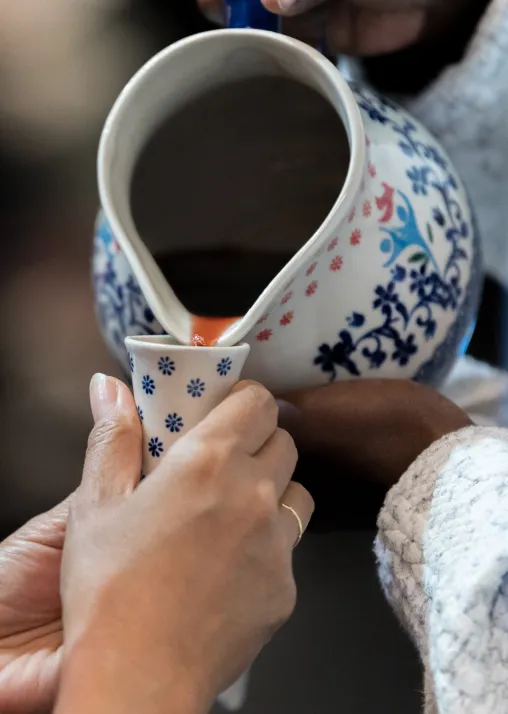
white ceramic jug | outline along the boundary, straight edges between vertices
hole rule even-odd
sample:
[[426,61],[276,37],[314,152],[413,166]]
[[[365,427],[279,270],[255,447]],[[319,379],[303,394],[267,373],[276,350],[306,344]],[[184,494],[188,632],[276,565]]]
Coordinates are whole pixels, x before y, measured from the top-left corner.
[[[270,32],[228,29],[199,34],[168,47],[145,65],[123,90],[106,123],[100,147],[98,166],[102,211],[97,222],[93,267],[96,305],[104,338],[117,358],[127,367],[125,336],[160,334],[169,309],[181,332],[191,342],[197,318],[177,299],[151,255],[151,246],[132,217],[131,182],[141,153],[163,121],[171,129],[172,116],[199,97],[250,81],[276,77],[289,79],[316,91],[335,112],[347,137],[349,161],[341,187],[322,222],[259,294],[240,319],[233,320],[217,344],[247,342],[251,349],[243,374],[279,391],[356,377],[412,378],[436,385],[444,379],[459,353],[465,351],[474,323],[481,284],[479,240],[466,192],[450,160],[432,136],[403,110],[363,86],[350,86],[326,58],[298,41]],[[233,233],[240,247],[264,204],[255,205],[255,196],[249,205],[257,206]],[[148,283],[136,266],[140,255],[150,260],[156,279]],[[180,233],[166,234],[166,252],[182,250]],[[195,141],[213,141],[204,125],[194,136]],[[166,156],[168,184],[179,179],[172,174],[172,156]],[[223,196],[225,213],[242,196]],[[198,236],[207,244],[214,243],[213,225],[208,236]],[[171,213],[172,193],[168,188],[167,207]],[[310,122],[308,132],[317,130]]]

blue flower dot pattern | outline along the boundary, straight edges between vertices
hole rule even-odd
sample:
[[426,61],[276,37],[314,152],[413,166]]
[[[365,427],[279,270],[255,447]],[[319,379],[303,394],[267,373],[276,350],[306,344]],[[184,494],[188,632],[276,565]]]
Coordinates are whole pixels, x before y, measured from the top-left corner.
[[221,359],[217,366],[217,370],[218,374],[222,377],[227,376],[231,369],[232,365],[232,361],[230,357],[226,357]]
[[144,420],[144,416],[143,411],[138,405],[137,407],[137,411],[140,421],[143,422]]
[[134,373],[134,361],[132,356],[129,352],[128,354],[128,358],[129,368],[131,373]]
[[196,379],[191,379],[187,386],[187,393],[194,398],[198,398],[202,396],[205,391],[205,383],[198,378]]
[[163,443],[158,437],[152,437],[148,444],[148,449],[152,457],[159,458],[162,454],[164,450]]
[[184,428],[184,423],[182,417],[176,413],[170,414],[166,417],[165,422],[166,427],[170,432],[174,433],[178,433]]
[[153,395],[153,394],[155,390],[155,383],[153,379],[148,375],[144,375],[142,379],[142,388],[144,392],[148,395]]
[[159,359],[158,364],[158,368],[164,376],[169,376],[173,374],[176,368],[174,360],[173,362],[168,356],[164,356]]

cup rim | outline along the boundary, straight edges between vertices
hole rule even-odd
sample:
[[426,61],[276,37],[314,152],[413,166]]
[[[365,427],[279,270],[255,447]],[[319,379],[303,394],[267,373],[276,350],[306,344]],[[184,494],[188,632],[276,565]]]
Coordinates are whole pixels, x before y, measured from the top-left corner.
[[[218,29],[197,34],[180,40],[162,50],[145,63],[132,77],[118,96],[105,122],[99,144],[97,166],[99,196],[104,213],[136,277],[144,287],[145,296],[156,317],[163,312],[159,296],[136,273],[137,259],[126,237],[121,216],[112,199],[112,186],[114,179],[111,157],[120,125],[127,107],[131,105],[140,88],[154,76],[170,57],[196,44],[219,39],[226,41],[235,37],[257,38],[268,44],[283,46],[293,51],[297,48],[320,75],[327,80],[336,92],[336,102],[329,101],[338,113],[339,105],[343,112],[342,120],[349,140],[349,163],[345,179],[336,199],[322,223],[262,292],[242,318],[222,334],[216,347],[220,347],[222,338],[234,343],[243,339],[254,326],[280,291],[283,285],[294,279],[303,264],[310,259],[321,242],[331,235],[333,225],[337,227],[347,218],[361,189],[366,159],[365,134],[361,114],[351,89],[336,67],[318,51],[298,40],[270,31],[247,29]],[[183,308],[177,297],[173,295],[178,305]]]
[[134,335],[125,337],[124,343],[127,349],[137,346],[141,346],[145,349],[154,351],[161,349],[175,351],[198,350],[203,353],[215,351],[226,352],[250,350],[250,345],[245,342],[238,343],[232,346],[212,345],[200,346],[181,344],[171,340],[175,340],[169,335]]

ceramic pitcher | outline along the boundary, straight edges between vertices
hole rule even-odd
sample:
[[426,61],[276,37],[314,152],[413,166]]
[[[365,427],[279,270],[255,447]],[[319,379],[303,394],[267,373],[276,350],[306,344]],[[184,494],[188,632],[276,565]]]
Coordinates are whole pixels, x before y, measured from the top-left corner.
[[[243,374],[277,391],[321,384],[340,379],[382,377],[415,379],[437,386],[446,376],[457,356],[466,349],[474,323],[481,284],[479,239],[467,193],[448,156],[432,136],[404,110],[364,86],[347,83],[333,64],[312,48],[290,38],[268,32],[249,30],[218,30],[184,39],[161,52],[136,74],[119,97],[107,121],[99,148],[98,171],[102,210],[97,221],[93,265],[95,298],[102,334],[116,358],[128,369],[124,338],[131,335],[155,335],[163,332],[160,323],[163,291],[170,290],[161,274],[156,286],[146,284],[132,266],[132,237],[143,240],[132,214],[130,188],[138,156],[160,124],[201,94],[250,78],[287,77],[318,92],[338,116],[347,136],[349,162],[342,186],[323,221],[265,287],[240,318],[231,321],[221,339],[251,345]],[[191,341],[195,317],[177,300],[177,310]],[[167,250],[178,243],[178,235],[167,235]],[[237,241],[242,244],[242,230],[237,231]],[[166,157],[171,174],[171,156]]]

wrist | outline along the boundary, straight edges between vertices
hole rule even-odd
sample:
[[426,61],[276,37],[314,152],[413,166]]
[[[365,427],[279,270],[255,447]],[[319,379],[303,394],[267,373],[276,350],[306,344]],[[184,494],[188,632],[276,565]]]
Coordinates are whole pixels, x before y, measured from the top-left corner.
[[140,643],[134,647],[125,645],[125,634],[117,640],[114,632],[89,632],[65,653],[55,714],[117,714],[140,714],[159,714],[171,711],[171,714],[206,714],[211,703],[204,694],[199,679],[178,667],[178,656],[158,655],[152,652],[149,646]]

